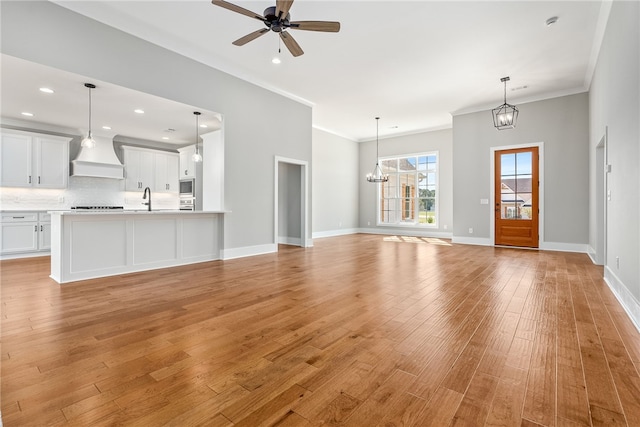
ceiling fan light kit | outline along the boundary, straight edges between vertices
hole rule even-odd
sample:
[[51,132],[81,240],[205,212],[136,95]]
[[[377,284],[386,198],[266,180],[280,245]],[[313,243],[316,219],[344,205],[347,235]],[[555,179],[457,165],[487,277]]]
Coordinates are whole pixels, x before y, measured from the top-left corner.
[[294,57],[301,56],[304,52],[295,39],[291,36],[287,30],[298,30],[328,32],[338,32],[340,29],[340,23],[331,21],[290,21],[290,15],[289,11],[293,3],[293,0],[277,0],[276,5],[265,9],[263,15],[254,12],[223,0],[212,0],[212,4],[252,18],[263,22],[266,28],[260,29],[246,35],[232,42],[233,45],[242,46],[271,31],[279,33],[280,38]]
[[492,113],[494,125],[498,130],[513,129],[516,124],[519,112],[516,106],[506,103],[506,82],[510,80],[508,76],[500,79],[500,81],[504,83],[504,103],[492,110]]
[[376,117],[376,164],[372,173],[367,174],[366,178],[368,182],[374,183],[387,182],[389,178],[388,174],[384,174],[381,169],[379,165],[379,156],[378,145],[379,147],[378,137],[379,121],[380,117]]

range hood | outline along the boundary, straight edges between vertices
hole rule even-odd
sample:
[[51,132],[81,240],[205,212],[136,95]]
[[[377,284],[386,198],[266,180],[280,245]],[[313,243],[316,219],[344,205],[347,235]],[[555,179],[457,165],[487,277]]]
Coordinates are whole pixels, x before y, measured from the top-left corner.
[[80,151],[76,159],[71,162],[71,176],[97,177],[101,178],[124,179],[124,170],[123,166],[118,159],[114,150],[113,141],[107,137],[94,136],[95,146],[91,148],[81,147]]

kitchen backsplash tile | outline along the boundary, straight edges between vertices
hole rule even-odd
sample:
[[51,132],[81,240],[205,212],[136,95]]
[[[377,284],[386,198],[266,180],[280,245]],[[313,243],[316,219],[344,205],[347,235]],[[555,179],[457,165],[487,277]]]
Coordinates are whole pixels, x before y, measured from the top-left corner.
[[[143,209],[142,193],[124,192],[124,181],[111,179],[84,177],[70,177],[67,189],[8,188],[0,188],[0,209],[7,210],[62,210],[69,209],[73,206],[123,206],[127,209]],[[177,194],[158,193],[152,192],[152,201],[154,209],[179,209],[179,198]]]

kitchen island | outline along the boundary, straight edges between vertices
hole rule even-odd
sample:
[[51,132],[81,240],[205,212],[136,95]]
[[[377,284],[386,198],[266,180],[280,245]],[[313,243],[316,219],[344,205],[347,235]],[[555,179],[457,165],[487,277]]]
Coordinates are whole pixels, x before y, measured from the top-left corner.
[[66,211],[51,211],[51,278],[61,283],[201,262],[220,259],[223,241],[223,219],[225,211],[92,211],[88,212]]

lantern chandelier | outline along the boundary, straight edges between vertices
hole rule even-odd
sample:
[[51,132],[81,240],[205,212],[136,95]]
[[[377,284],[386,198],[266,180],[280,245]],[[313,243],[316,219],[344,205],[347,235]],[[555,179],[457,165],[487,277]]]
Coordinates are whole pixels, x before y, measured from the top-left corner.
[[504,103],[498,107],[492,110],[493,119],[494,125],[498,130],[511,129],[515,127],[519,111],[515,105],[508,104],[506,101],[506,82],[510,80],[510,77],[507,76],[500,79],[500,81],[504,83]]
[[379,121],[380,117],[376,117],[376,164],[374,169],[372,173],[367,174],[366,178],[368,182],[376,183],[383,182],[387,182],[389,178],[387,174],[383,174],[381,169],[379,165],[379,160],[378,147],[379,143],[378,141]]

